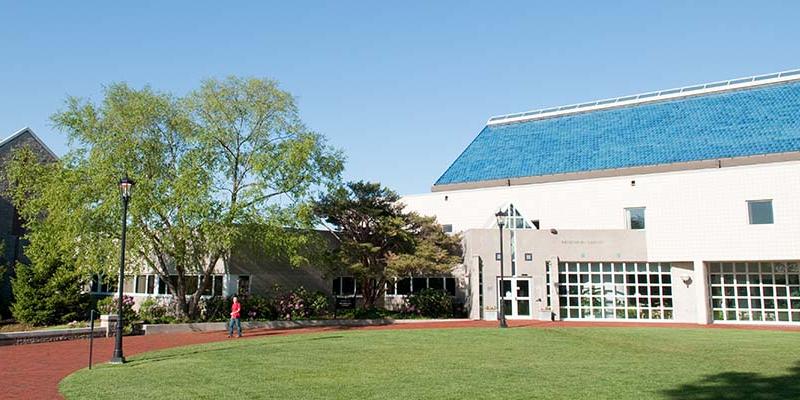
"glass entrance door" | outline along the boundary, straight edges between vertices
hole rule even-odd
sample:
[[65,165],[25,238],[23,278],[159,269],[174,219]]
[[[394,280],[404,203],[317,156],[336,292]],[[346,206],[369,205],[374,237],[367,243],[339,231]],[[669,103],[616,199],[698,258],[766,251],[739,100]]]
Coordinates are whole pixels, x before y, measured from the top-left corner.
[[531,278],[505,278],[501,285],[504,295],[503,311],[508,319],[528,319],[532,318],[532,303],[531,299],[532,285]]

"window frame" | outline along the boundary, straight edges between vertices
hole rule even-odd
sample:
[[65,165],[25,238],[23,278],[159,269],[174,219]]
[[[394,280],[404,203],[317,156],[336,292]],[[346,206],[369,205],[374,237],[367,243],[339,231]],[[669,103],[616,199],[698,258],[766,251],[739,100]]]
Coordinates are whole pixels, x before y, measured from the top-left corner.
[[[647,220],[646,215],[646,211],[647,207],[643,206],[638,206],[636,207],[625,207],[624,209],[625,225],[627,230],[645,230],[647,225],[646,220]],[[642,210],[642,228],[634,228],[632,222],[632,217],[631,210]]]
[[[748,225],[771,225],[775,223],[774,212],[773,199],[760,199],[758,200],[746,200],[747,208],[748,221]],[[769,204],[769,222],[754,222],[754,215],[752,207],[755,204]]]

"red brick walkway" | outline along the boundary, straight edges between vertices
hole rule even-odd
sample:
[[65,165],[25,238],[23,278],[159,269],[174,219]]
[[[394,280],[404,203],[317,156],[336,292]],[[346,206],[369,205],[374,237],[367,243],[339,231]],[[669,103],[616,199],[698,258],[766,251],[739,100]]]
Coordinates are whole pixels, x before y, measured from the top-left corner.
[[[61,398],[58,392],[58,383],[65,377],[78,369],[86,367],[88,362],[88,340],[76,340],[72,341],[0,347],[0,399],[56,399]],[[179,346],[228,340],[223,332],[189,333],[126,337],[124,341],[125,356],[129,356],[143,352]],[[697,328],[701,326],[692,324],[654,323],[567,322],[510,321],[511,327],[677,327]],[[387,329],[417,329],[483,327],[494,327],[498,324],[493,321],[452,321],[448,322],[421,322],[342,329],[378,330]],[[303,328],[301,329],[275,330],[260,329],[247,332],[245,338],[330,331],[343,328]],[[103,338],[94,340],[94,363],[108,362],[112,353],[114,344],[112,339]],[[711,325],[707,328],[738,329],[779,330],[800,331],[800,327],[791,327]]]

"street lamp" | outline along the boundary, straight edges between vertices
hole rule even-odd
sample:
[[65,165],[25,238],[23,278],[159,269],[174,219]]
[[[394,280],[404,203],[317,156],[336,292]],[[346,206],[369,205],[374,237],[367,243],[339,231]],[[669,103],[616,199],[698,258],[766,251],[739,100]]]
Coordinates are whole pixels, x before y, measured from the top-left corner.
[[122,347],[123,307],[123,297],[124,275],[127,216],[128,203],[130,199],[132,188],[134,184],[133,180],[129,179],[127,175],[119,181],[119,188],[123,206],[122,223],[121,251],[118,284],[118,310],[114,353],[110,362],[113,364],[121,364],[125,362]]
[[504,278],[503,245],[503,228],[505,224],[507,215],[502,209],[495,214],[500,235],[500,283],[498,287],[500,294],[500,302],[499,306],[500,320],[499,328],[507,328],[507,323],[504,308]]

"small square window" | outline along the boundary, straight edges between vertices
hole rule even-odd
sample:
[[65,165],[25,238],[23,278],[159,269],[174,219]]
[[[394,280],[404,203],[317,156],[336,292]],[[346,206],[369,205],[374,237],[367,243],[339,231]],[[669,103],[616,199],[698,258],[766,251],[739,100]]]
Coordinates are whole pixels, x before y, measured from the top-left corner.
[[533,261],[533,254],[531,253],[525,253],[524,256],[525,261]]
[[754,200],[752,201],[747,201],[749,218],[749,224],[774,224],[773,215],[772,200]]
[[500,254],[499,252],[495,254],[495,259],[496,261],[500,261],[502,259],[501,252]]
[[442,225],[442,228],[445,233],[451,233],[453,232],[453,228],[452,224],[446,224]]
[[640,230],[645,229],[645,207],[637,207],[635,208],[625,208],[627,230],[628,229],[635,230]]

